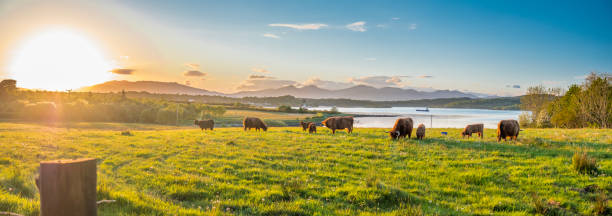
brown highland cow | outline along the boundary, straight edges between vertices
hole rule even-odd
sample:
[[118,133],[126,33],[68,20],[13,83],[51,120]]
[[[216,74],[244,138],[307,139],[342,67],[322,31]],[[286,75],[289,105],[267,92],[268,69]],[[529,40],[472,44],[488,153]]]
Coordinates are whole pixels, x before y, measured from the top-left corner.
[[513,138],[515,142],[516,141],[519,134],[520,128],[518,121],[514,120],[502,120],[498,123],[497,134],[497,138],[498,142],[502,140],[503,138],[505,142],[507,137],[509,137],[511,141]]
[[265,131],[267,131],[267,126],[261,119],[254,117],[245,117],[245,119],[243,121],[243,126],[245,131],[248,129],[255,128],[258,132],[261,128],[262,129]]
[[464,139],[465,137],[465,136],[471,137],[473,133],[477,133],[477,134],[481,139],[483,138],[484,124],[480,123],[478,124],[471,124],[466,126],[464,130],[461,134]]
[[212,120],[196,120],[195,119],[194,124],[199,126],[200,127],[202,131],[206,129],[208,129],[213,130],[214,126],[214,121]]
[[354,121],[352,116],[338,116],[336,117],[330,117],[326,119],[321,123],[330,129],[331,129],[333,134],[335,134],[335,131],[338,130],[347,129],[347,133],[352,133],[353,127],[353,123]]
[[423,124],[419,124],[417,128],[416,133],[417,139],[421,139],[422,140],[424,138],[425,134],[425,125]]
[[409,137],[410,139],[413,128],[413,120],[410,118],[398,118],[395,123],[393,127],[390,131],[387,131],[392,139],[396,139],[403,138],[407,136]]
[[308,132],[311,133],[316,133],[316,124],[312,122],[311,121],[308,125]]

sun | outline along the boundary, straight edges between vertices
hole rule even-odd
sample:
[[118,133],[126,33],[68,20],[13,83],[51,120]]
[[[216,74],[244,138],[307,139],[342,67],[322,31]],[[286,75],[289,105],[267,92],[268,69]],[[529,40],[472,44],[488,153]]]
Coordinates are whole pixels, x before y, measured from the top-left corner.
[[20,87],[33,89],[56,90],[65,90],[74,89],[107,81],[113,78],[113,74],[109,72],[114,66],[112,62],[105,59],[103,54],[98,47],[84,36],[72,30],[60,29],[55,29],[37,34],[25,41],[15,54],[14,58],[9,67],[9,73],[12,78],[16,79]]

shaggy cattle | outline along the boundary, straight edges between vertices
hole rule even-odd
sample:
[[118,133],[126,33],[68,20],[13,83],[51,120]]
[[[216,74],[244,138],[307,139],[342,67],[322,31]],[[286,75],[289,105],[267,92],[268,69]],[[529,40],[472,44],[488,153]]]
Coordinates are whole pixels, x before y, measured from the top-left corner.
[[199,126],[203,132],[204,129],[208,129],[213,130],[214,126],[214,121],[212,120],[196,120],[195,119],[194,124]]
[[518,121],[514,120],[502,120],[498,123],[497,134],[497,138],[498,142],[502,140],[503,138],[505,142],[507,137],[509,137],[511,141],[513,138],[515,142],[519,134],[520,128]]
[[337,117],[330,117],[326,119],[321,123],[330,129],[331,129],[333,134],[335,134],[335,131],[338,130],[347,129],[347,133],[352,133],[353,127],[353,123],[354,121],[352,116],[339,116]]
[[478,136],[482,139],[483,137],[484,125],[481,123],[477,124],[471,124],[466,126],[461,134],[464,139],[465,137],[466,136],[471,137],[473,133],[477,133]]
[[306,122],[300,121],[300,125],[302,126],[304,132],[305,131],[309,128],[309,124],[312,122]]
[[423,124],[419,124],[417,128],[416,133],[417,139],[421,139],[422,140],[424,138],[425,134],[425,125]]
[[245,117],[243,121],[243,126],[245,131],[248,129],[255,128],[258,132],[261,128],[262,129],[265,131],[267,131],[267,126],[261,119],[254,117]]
[[410,118],[400,118],[398,119],[397,119],[393,127],[390,131],[387,131],[392,139],[396,139],[401,138],[408,136],[410,139],[413,128],[413,120]]
[[308,125],[308,132],[311,133],[316,133],[316,124],[312,122],[311,121]]

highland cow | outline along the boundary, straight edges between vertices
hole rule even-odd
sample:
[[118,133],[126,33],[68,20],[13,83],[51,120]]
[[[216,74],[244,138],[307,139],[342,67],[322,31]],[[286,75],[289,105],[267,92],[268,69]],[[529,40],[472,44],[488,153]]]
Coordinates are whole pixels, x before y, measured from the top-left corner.
[[308,125],[308,132],[311,133],[316,133],[316,124],[312,122],[311,121]]
[[481,139],[483,138],[484,124],[480,123],[478,124],[473,124],[467,125],[464,129],[461,134],[464,139],[465,137],[465,136],[471,137],[473,133],[477,133],[477,134]]
[[306,122],[300,121],[300,124],[303,129],[303,131],[305,131],[309,128],[309,124],[312,122]]
[[498,123],[497,134],[497,141],[500,142],[503,138],[505,142],[507,137],[509,137],[512,142],[512,138],[515,142],[516,141],[519,134],[520,128],[518,121],[514,120],[502,120]]
[[254,117],[245,117],[243,121],[243,125],[245,132],[248,128],[249,131],[251,128],[255,128],[258,132],[261,128],[262,129],[265,131],[267,131],[267,126],[261,119]]
[[416,133],[417,139],[423,140],[422,139],[424,138],[425,134],[425,125],[423,124],[419,124],[417,128]]
[[353,124],[354,120],[352,116],[339,116],[335,117],[330,117],[326,119],[321,123],[330,129],[331,129],[334,135],[336,130],[340,130],[347,129],[347,133],[352,133],[353,129]]
[[397,119],[393,127],[390,131],[387,131],[392,139],[396,139],[403,138],[407,136],[409,137],[410,139],[413,128],[413,120],[410,118],[401,118]]
[[200,127],[202,131],[206,129],[208,129],[213,130],[214,126],[214,120],[196,120],[195,119],[194,124],[199,126]]

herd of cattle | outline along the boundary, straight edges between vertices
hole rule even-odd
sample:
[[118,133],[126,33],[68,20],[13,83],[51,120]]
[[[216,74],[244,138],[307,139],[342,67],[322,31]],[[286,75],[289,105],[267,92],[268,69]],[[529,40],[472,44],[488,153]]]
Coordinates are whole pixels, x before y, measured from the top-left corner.
[[[502,120],[498,123],[497,132],[497,141],[505,140],[508,138],[516,141],[520,130],[519,122],[515,120]],[[385,132],[393,139],[405,138],[406,137],[410,138],[413,130],[413,122],[412,118],[398,118],[390,131]],[[352,133],[354,120],[352,116],[338,116],[334,117],[330,117],[321,122],[322,125],[332,130],[332,134],[335,134],[336,130],[342,130],[346,129],[348,133]],[[267,125],[260,118],[252,117],[245,117],[243,121],[243,127],[245,131],[251,129],[267,131]],[[462,137],[468,136],[468,138],[475,134],[483,139],[484,125],[481,123],[467,125],[461,133]],[[214,120],[195,120],[194,124],[199,126],[203,130],[208,129],[213,130],[214,126]],[[301,121],[300,124],[303,130],[312,133],[316,133],[316,123],[312,122],[305,122]],[[425,125],[419,124],[416,130],[416,139],[422,139],[425,137]]]

